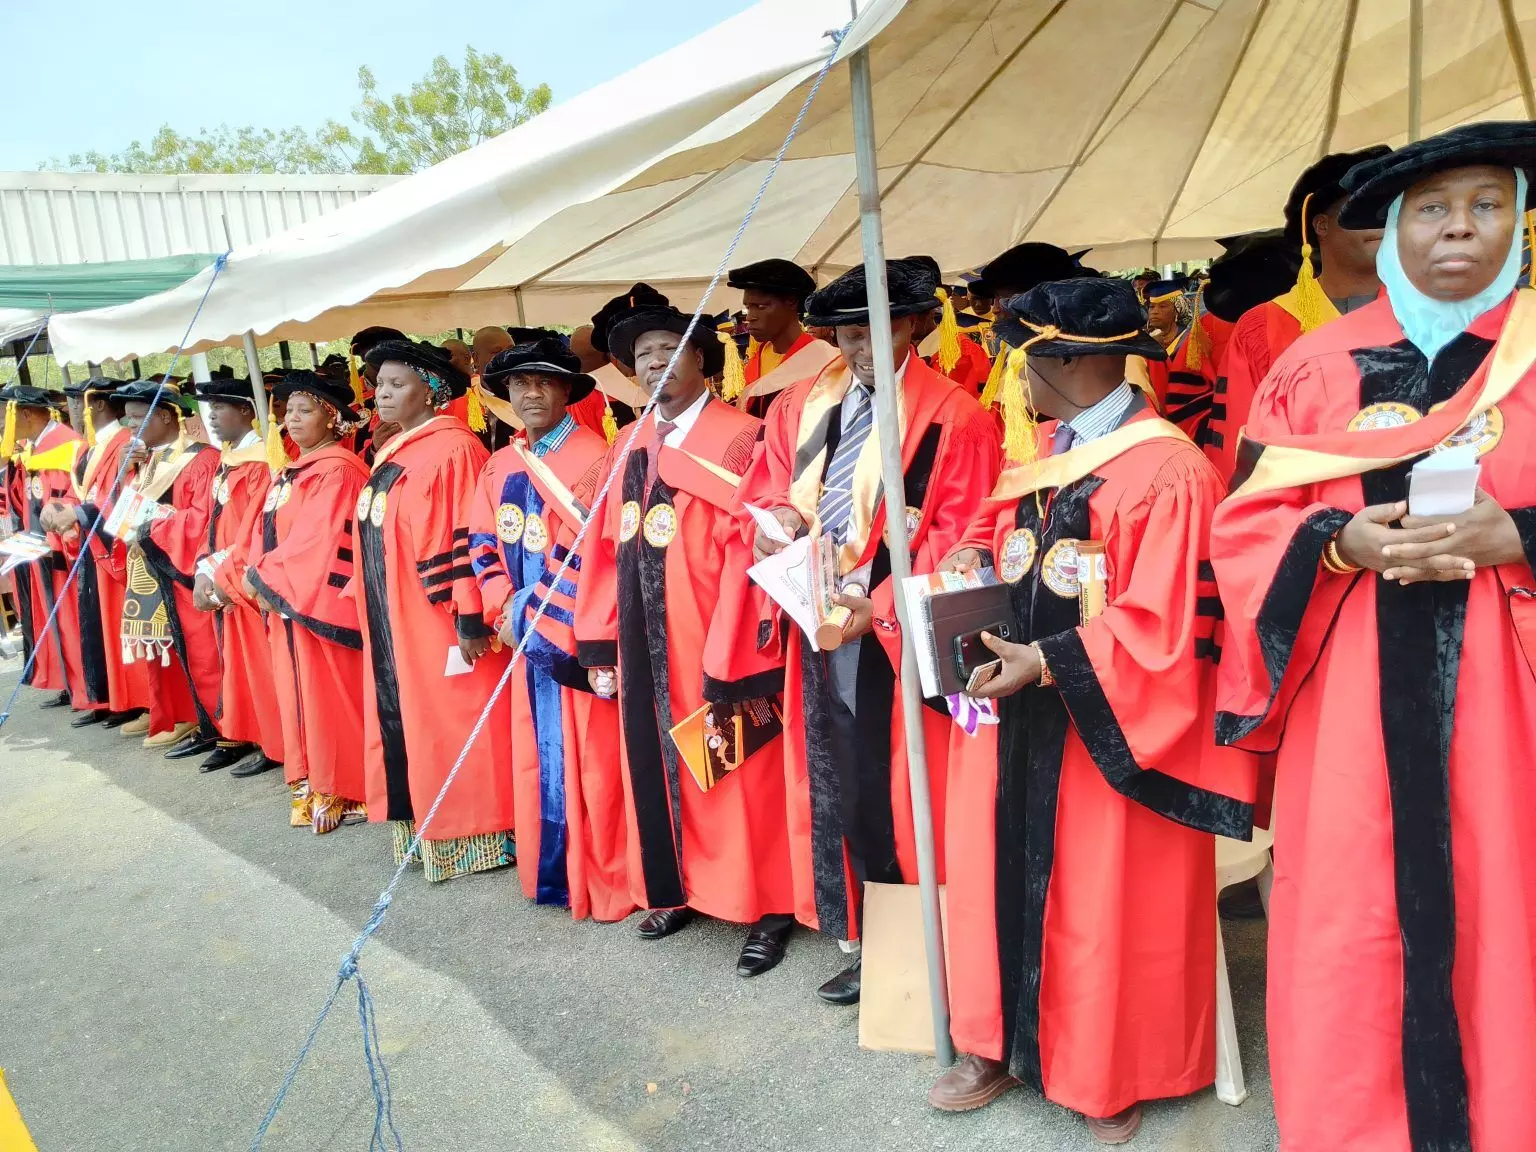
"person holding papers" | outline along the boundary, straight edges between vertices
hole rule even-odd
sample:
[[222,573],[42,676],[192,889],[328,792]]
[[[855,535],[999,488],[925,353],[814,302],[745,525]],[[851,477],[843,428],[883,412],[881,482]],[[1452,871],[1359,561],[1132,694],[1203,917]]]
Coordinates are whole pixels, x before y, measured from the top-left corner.
[[479,584],[486,623],[496,629],[506,650],[525,645],[507,692],[511,708],[513,799],[523,858],[520,877],[525,895],[536,902],[569,907],[574,917],[611,921],[625,918],[636,907],[630,896],[617,708],[612,699],[596,695],[576,656],[573,609],[582,572],[582,558],[569,553],[602,480],[607,444],[601,433],[578,425],[566,409],[593,393],[596,384],[559,339],[541,339],[499,352],[482,370],[482,381],[509,401],[488,402],[491,413],[511,426],[511,415],[523,431],[492,456],[481,472],[468,525],[471,564]]
[[197,555],[205,545],[214,502],[214,479],[220,463],[219,452],[188,437],[182,422],[190,402],[174,383],[143,380],[124,385],[114,393],[125,405],[124,423],[141,438],[127,450],[136,500],[120,499],[115,533],[128,544],[127,590],[120,633],[126,656],[147,663],[152,701],[145,747],[175,749],[181,742],[210,749],[219,736],[217,720],[222,680],[220,651],[211,618],[195,608],[193,594]]
[[251,534],[241,584],[246,597],[264,610],[283,731],[284,777],[290,788],[290,823],[319,835],[332,832],[344,822],[366,818],[364,773],[363,646],[356,600],[344,594],[357,569],[357,506],[370,472],[350,446],[352,432],[367,421],[354,407],[354,394],[346,378],[329,378],[310,371],[287,372],[272,394],[285,408],[285,429],[300,455],[273,478]]
[[[737,964],[743,978],[767,971],[781,961],[792,922],[778,699],[771,687],[726,706],[706,705],[700,658],[710,640],[751,650],[757,635],[735,630],[742,596],[726,594],[721,583],[747,566],[737,490],[760,434],[761,422],[710,394],[709,379],[721,372],[725,353],[712,325],[700,320],[685,341],[691,318],[666,306],[645,306],[621,313],[604,336],[608,354],[634,367],[647,395],[661,387],[655,408],[644,419],[583,548],[575,627],[578,657],[596,693],[618,698],[628,830],[630,884],[635,904],[653,910],[638,926],[647,940],[671,936],[700,914],[753,925]],[[614,447],[613,462],[630,435],[625,432]]]
[[[1536,1080],[1536,941],[1530,909],[1536,898],[1536,862],[1529,850],[1536,784],[1530,765],[1536,738],[1536,599],[1536,473],[1528,460],[1536,416],[1536,292],[1520,288],[1522,227],[1536,173],[1536,125],[1526,122],[1468,124],[1357,165],[1343,179],[1342,229],[1384,228],[1375,263],[1386,294],[1303,336],[1281,355],[1256,394],[1230,497],[1213,522],[1212,556],[1229,626],[1222,657],[1217,734],[1225,742],[1277,753],[1268,1033],[1280,1138],[1286,1150],[1514,1149],[1532,1145],[1527,1086]],[[1477,458],[1481,469],[1440,469],[1441,496],[1461,495],[1434,515],[1416,515],[1425,460],[1450,447]]]
[[[19,531],[44,537],[48,554],[15,567],[14,576],[26,655],[37,654],[28,684],[56,695],[45,706],[69,706],[95,714],[107,702],[86,681],[82,657],[80,620],[74,594],[63,589],[70,566],[78,551],[79,536],[71,509],[78,501],[74,487],[76,464],[85,454],[86,443],[73,429],[54,418],[59,394],[16,383],[0,390],[5,410],[4,442],[0,447],[0,461],[9,465],[8,502],[14,513]],[[46,623],[57,607],[53,625]]]
[[[1021,1082],[1087,1117],[1092,1135],[1107,1144],[1128,1141],[1139,1127],[1143,1100],[1186,1095],[1213,1083],[1215,1072],[1216,906],[1214,833],[1246,838],[1251,831],[1254,770],[1249,756],[1216,746],[1211,731],[1219,604],[1206,555],[1206,533],[1222,488],[1213,467],[1180,430],[1156,416],[1143,392],[1124,380],[1126,356],[1161,359],[1165,350],[1146,334],[1134,288],[1119,279],[1076,279],[1046,283],[1005,302],[996,329],[1011,349],[1002,386],[1009,465],[946,568],[962,572],[992,565],[1012,596],[1014,643],[980,631],[1000,665],[971,695],[998,699],[998,725],[953,733],[950,755],[947,854],[952,1034],[965,1058],[936,1082],[929,1103],[948,1112],[979,1108]],[[1030,413],[1053,418],[1035,429]]]
[[[219,718],[221,737],[198,768],[206,774],[250,760],[232,775],[247,776],[281,766],[284,757],[281,718],[273,677],[268,634],[258,604],[248,599],[241,588],[251,533],[256,529],[272,478],[262,438],[256,427],[252,382],[230,376],[197,385],[196,399],[209,405],[211,430],[222,444],[206,539],[199,555],[192,597],[198,609],[213,616],[218,632],[224,667]],[[190,756],[196,751],[172,750]]]
[[[381,422],[401,429],[375,455],[370,477],[356,504],[357,567],[349,587],[360,611],[365,659],[366,804],[370,821],[391,823],[397,863],[405,859],[419,820],[430,810],[505,669],[505,653],[494,652],[469,558],[468,519],[478,476],[489,454],[464,422],[448,414],[452,401],[466,392],[469,381],[438,348],[405,340],[386,339],[370,347],[363,358],[374,371],[376,409]],[[418,851],[429,882],[502,867],[515,862],[509,715],[504,695],[472,744]]]
[[[787,537],[828,533],[835,550],[835,578],[848,619],[840,645],[823,653],[775,612],[761,620],[757,657],[775,656],[783,664],[786,774],[796,917],[804,924],[845,942],[858,939],[861,882],[915,882],[916,860],[898,682],[901,640],[895,621],[874,410],[875,366],[864,268],[859,266],[809,297],[809,324],[834,328],[841,356],[816,376],[783,392],[770,410],[761,450],[742,488],[744,499],[775,516]],[[916,572],[927,572],[960,537],[995,478],[1000,455],[995,424],[969,393],[925,364],[912,346],[916,320],[938,308],[935,279],[920,265],[894,260],[888,264],[893,349],[902,402],[902,452],[907,506],[902,510]],[[924,710],[935,819],[942,819],[949,718],[943,710]],[[733,681],[754,682],[743,669],[741,651],[706,651],[712,699],[728,699]],[[861,967],[857,960],[818,990],[830,1003],[856,1004],[861,990]],[[757,528],[753,548],[759,557],[777,554],[785,545],[763,528]]]

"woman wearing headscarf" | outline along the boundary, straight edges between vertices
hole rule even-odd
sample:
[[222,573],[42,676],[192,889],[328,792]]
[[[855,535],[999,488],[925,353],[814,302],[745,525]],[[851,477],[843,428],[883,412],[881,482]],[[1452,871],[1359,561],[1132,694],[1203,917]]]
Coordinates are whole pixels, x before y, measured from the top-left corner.
[[[352,393],[349,384],[301,371],[288,373],[273,394],[285,404],[284,428],[299,453],[272,481],[249,543],[243,591],[265,611],[285,757],[285,777],[292,790],[291,824],[322,834],[334,830],[345,818],[365,815],[363,752],[363,647],[356,602],[342,593],[355,574],[354,510],[369,470],[343,441],[364,419],[351,407]],[[249,775],[260,769],[260,764],[232,769],[232,775]]]
[[[453,400],[465,394],[469,382],[444,353],[428,344],[386,339],[369,348],[364,358],[375,371],[375,402],[380,420],[401,430],[379,449],[356,507],[360,567],[353,582],[364,639],[367,803],[370,820],[392,822],[397,860],[403,859],[419,821],[431,808],[506,666],[506,653],[490,651],[493,631],[485,622],[479,591],[470,563],[468,523],[479,474],[489,455],[464,422],[448,414]],[[465,754],[465,760],[418,849],[428,879],[434,881],[514,863],[509,707],[503,694],[489,720]]]
[[[1255,396],[1231,496],[1214,519],[1212,556],[1227,619],[1218,698],[1217,738],[1258,751],[1276,750],[1275,870],[1270,933],[1269,1043],[1280,1135],[1287,1152],[1499,1150],[1530,1147],[1529,1086],[1536,1081],[1536,860],[1525,850],[1536,792],[1528,751],[1536,744],[1532,557],[1536,555],[1536,476],[1526,447],[1536,429],[1536,293],[1518,290],[1522,221],[1536,159],[1536,124],[1470,124],[1354,167],[1344,179],[1343,228],[1385,227],[1376,262],[1386,296],[1304,336],[1279,358]],[[1409,472],[1425,458],[1464,445],[1481,457],[1475,502],[1461,515],[1411,515]]]

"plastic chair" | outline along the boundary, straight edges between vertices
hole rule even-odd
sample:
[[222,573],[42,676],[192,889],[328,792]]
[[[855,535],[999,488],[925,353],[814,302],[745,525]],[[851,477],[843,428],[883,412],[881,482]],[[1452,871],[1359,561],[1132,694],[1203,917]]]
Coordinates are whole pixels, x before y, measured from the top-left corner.
[[[1240,1106],[1248,1097],[1243,1073],[1226,960],[1221,922],[1218,912],[1216,937],[1217,957],[1217,1001],[1216,1090],[1218,1098],[1227,1105]],[[1223,837],[1216,837],[1216,859],[1217,895],[1230,886],[1256,878],[1262,903],[1267,916],[1273,875],[1271,852],[1273,837],[1269,831],[1255,828],[1253,841],[1245,842]]]

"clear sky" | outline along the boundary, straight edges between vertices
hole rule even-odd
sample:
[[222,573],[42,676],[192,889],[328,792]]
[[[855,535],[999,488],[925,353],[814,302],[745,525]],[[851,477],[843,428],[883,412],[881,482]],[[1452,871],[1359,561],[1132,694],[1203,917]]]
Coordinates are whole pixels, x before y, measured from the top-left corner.
[[114,153],[136,139],[146,143],[163,123],[185,133],[219,125],[311,128],[332,117],[347,124],[357,99],[356,69],[371,66],[383,93],[407,90],[439,53],[461,61],[465,45],[500,54],[516,67],[524,84],[550,83],[557,102],[585,90],[749,7],[752,0],[389,0],[263,0],[259,3],[199,0],[5,0],[4,43],[10,55],[4,132],[0,132],[0,170],[35,170],[42,162],[90,149]]

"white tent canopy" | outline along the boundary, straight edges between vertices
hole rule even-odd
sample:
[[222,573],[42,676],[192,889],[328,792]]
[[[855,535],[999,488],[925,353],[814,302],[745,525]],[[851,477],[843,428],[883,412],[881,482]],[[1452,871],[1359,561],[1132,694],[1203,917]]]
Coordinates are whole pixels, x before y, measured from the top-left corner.
[[[870,43],[887,251],[933,254],[950,273],[974,266],[1025,238],[1095,250],[1090,262],[1106,268],[1208,255],[1214,238],[1273,224],[1294,176],[1322,153],[1408,138],[1411,13],[1423,9],[1422,131],[1427,134],[1470,120],[1525,117],[1534,113],[1523,35],[1536,26],[1536,0],[987,0],[964,6],[940,0],[864,0],[843,54]],[[766,0],[736,18],[498,138],[311,224],[232,254],[192,334],[199,347],[233,340],[249,329],[263,339],[328,339],[377,323],[419,332],[486,323],[580,323],[606,298],[642,279],[690,305],[707,282],[802,102],[805,84],[832,49],[823,32],[847,21],[848,0]],[[846,68],[833,69],[735,256],[735,263],[788,255],[826,279],[861,260]],[[55,319],[54,346],[72,361],[157,352],[180,342],[210,272],[174,290],[127,305]]]

